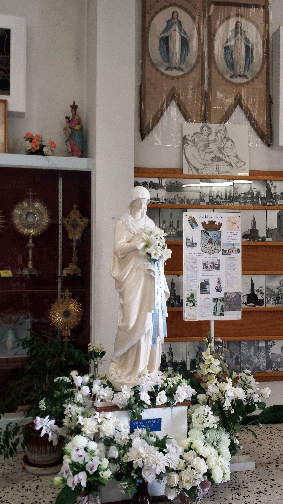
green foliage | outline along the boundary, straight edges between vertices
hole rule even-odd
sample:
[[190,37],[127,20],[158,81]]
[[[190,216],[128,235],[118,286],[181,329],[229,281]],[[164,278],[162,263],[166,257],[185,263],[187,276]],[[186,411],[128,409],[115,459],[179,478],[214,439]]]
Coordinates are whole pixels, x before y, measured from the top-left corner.
[[[68,377],[71,370],[75,369],[79,369],[83,370],[88,364],[85,354],[71,343],[67,341],[61,341],[58,337],[51,333],[37,333],[30,330],[30,334],[22,340],[22,345],[27,351],[27,356],[24,369],[21,375],[13,383],[7,391],[6,397],[0,406],[0,415],[16,410],[19,405],[26,406],[26,415],[34,417],[43,413],[39,408],[39,403],[44,397],[46,409],[44,410],[45,416],[50,415],[58,421],[62,420],[64,416],[63,402],[67,402],[72,393],[71,387],[59,380],[54,382],[55,378],[62,376]],[[6,458],[15,454],[19,443],[19,434],[23,432],[25,426],[12,423],[4,429],[0,429],[0,453]]]
[[37,333],[30,330],[30,334],[22,340],[22,347],[27,350],[27,356],[23,373],[13,383],[8,390],[5,399],[0,407],[0,414],[14,410],[20,405],[29,407],[27,413],[33,415],[38,403],[44,396],[46,392],[54,384],[54,379],[58,376],[68,376],[71,370],[76,369],[82,369],[88,365],[85,354],[71,343],[67,341],[61,341],[58,337],[51,333]]
[[268,407],[257,416],[256,423],[263,424],[274,424],[283,423],[283,405],[275,405]]
[[55,503],[56,504],[74,504],[76,501],[81,492],[81,490],[73,489],[69,487],[66,485],[60,492],[57,497]]
[[6,459],[12,456],[16,453],[19,443],[23,448],[24,442],[20,443],[19,437],[22,431],[22,426],[13,422],[11,422],[6,425],[5,429],[0,429],[0,454]]

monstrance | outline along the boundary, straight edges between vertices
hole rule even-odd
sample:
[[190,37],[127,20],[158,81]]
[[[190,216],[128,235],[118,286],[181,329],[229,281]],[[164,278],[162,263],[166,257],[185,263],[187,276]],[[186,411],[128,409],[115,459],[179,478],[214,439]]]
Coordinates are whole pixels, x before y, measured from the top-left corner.
[[12,215],[12,220],[14,225],[19,232],[29,237],[29,241],[27,245],[29,252],[28,266],[24,270],[23,274],[28,275],[37,275],[40,273],[33,267],[32,260],[32,250],[34,247],[33,240],[33,236],[38,236],[47,228],[49,221],[49,212],[45,205],[40,200],[32,200],[30,195],[30,198],[22,201],[14,208]]
[[68,267],[63,270],[63,276],[74,275],[81,276],[81,269],[77,266],[78,260],[76,246],[77,248],[77,241],[81,238],[83,230],[87,226],[88,222],[88,218],[83,218],[80,212],[77,208],[77,204],[74,204],[74,207],[66,218],[62,217],[62,221],[68,233],[69,239],[71,239],[73,243],[73,253],[72,260]]
[[67,290],[66,290],[61,299],[55,302],[52,306],[50,310],[50,315],[51,323],[57,327],[55,328],[62,330],[62,336],[65,341],[69,339],[71,331],[71,329],[75,328],[79,323],[83,312],[81,304],[76,300],[71,297],[71,293]]

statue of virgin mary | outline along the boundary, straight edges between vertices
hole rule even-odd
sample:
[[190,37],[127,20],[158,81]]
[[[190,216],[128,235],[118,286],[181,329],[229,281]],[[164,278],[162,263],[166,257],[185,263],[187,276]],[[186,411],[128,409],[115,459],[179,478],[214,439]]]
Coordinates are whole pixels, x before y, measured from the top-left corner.
[[[162,303],[155,299],[155,281],[156,269],[150,260],[149,255],[139,253],[145,244],[145,235],[156,228],[154,222],[146,215],[147,207],[150,197],[149,191],[145,187],[137,186],[131,192],[128,211],[117,221],[115,228],[115,245],[111,268],[111,273],[115,281],[115,287],[119,295],[120,304],[118,316],[118,325],[112,361],[109,370],[109,378],[114,384],[118,388],[125,384],[132,386],[136,385],[143,374],[148,373],[153,373],[159,369],[161,358],[161,347],[164,337],[164,325],[158,322],[156,334],[153,329],[153,316],[157,303],[162,310]],[[160,296],[163,300],[163,304],[169,296],[169,292],[164,273],[164,263],[159,269],[158,280],[161,289]]]

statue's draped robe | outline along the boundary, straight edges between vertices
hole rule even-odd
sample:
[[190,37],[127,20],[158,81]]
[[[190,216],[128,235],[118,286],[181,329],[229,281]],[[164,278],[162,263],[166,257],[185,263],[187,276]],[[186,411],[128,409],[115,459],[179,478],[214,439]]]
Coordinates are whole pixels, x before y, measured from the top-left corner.
[[[139,377],[146,371],[151,373],[159,369],[161,357],[161,338],[158,334],[155,348],[152,347],[154,298],[154,269],[147,255],[143,255],[137,250],[123,254],[123,246],[131,240],[135,234],[145,231],[154,230],[155,226],[154,222],[146,216],[142,223],[133,219],[128,213],[118,220],[115,227],[115,248],[111,268],[111,273],[115,280],[115,288],[119,294],[120,304],[118,319],[118,325],[113,356],[109,371],[109,377],[113,380],[136,384]],[[169,290],[164,276],[165,291]]]

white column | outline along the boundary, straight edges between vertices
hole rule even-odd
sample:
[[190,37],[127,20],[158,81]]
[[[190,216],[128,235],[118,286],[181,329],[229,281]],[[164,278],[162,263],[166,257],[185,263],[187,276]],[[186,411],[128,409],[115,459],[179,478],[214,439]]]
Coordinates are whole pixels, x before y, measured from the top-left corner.
[[[94,279],[92,300],[93,324],[93,341],[102,343],[107,351],[106,360],[102,370],[107,371],[112,356],[117,327],[118,297],[110,271],[111,259],[113,251],[115,221],[126,211],[130,191],[133,186],[134,176],[134,111],[135,89],[135,0],[97,0],[89,3],[89,16],[96,12],[96,45],[96,54],[95,85],[89,83],[87,89],[95,93],[95,131],[89,133],[89,155],[95,159],[95,180],[93,184],[94,205],[93,210],[93,263]],[[93,118],[88,121],[89,126],[94,123]],[[91,37],[90,28],[87,37]]]

